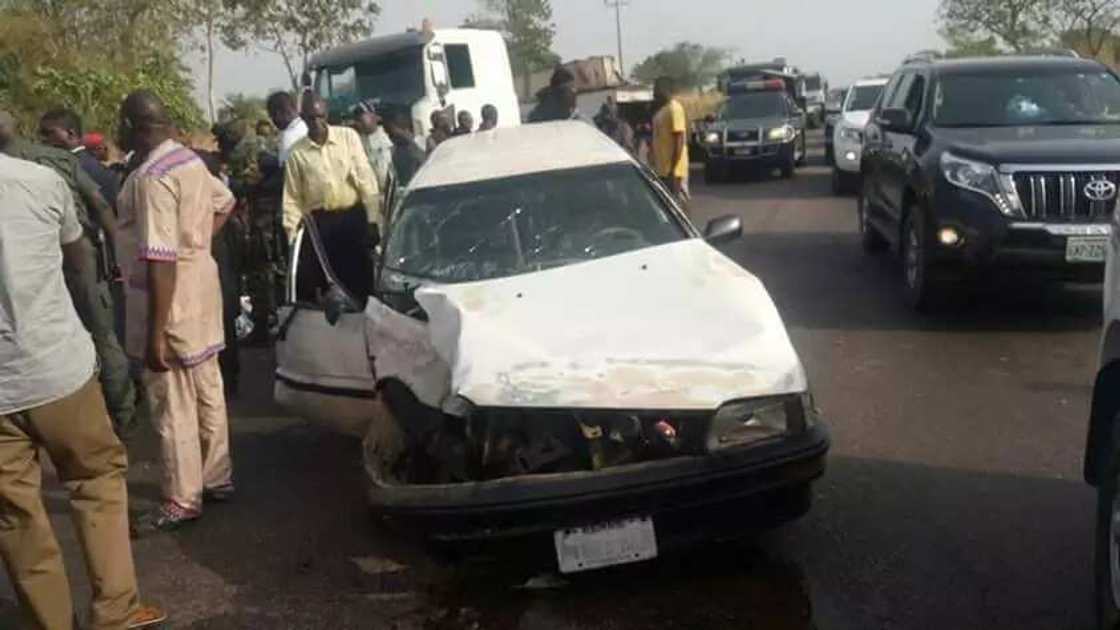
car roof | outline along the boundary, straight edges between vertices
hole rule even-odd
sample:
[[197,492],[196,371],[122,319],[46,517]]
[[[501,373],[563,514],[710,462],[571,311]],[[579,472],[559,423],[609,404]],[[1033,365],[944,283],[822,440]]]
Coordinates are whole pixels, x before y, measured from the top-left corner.
[[529,124],[454,137],[441,143],[415,177],[409,187],[413,190],[510,177],[527,174],[617,163],[633,163],[633,158],[614,141],[586,122],[575,120]]
[[936,60],[928,63],[918,62],[915,66],[928,65],[939,75],[968,74],[983,72],[1012,72],[1024,70],[1057,70],[1066,69],[1098,72],[1104,69],[1103,65],[1093,60],[1058,56],[1005,56],[1003,57],[985,57]]
[[889,77],[873,77],[871,78],[866,78],[860,79],[854,83],[854,87],[876,86],[885,85],[889,82]]

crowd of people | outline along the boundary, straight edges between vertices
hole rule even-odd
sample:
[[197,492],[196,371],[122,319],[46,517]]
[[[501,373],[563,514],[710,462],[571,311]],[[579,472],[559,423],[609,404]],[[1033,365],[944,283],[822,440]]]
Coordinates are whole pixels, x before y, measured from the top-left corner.
[[[329,265],[303,264],[297,294],[358,309],[373,286],[371,255],[386,227],[385,191],[406,188],[429,154],[450,138],[498,128],[499,112],[492,104],[482,107],[477,129],[472,111],[434,111],[427,140],[419,142],[409,111],[366,100],[354,105],[344,126],[328,123],[328,104],[315,94],[274,93],[266,101],[268,119],[214,125],[217,151],[192,145],[180,136],[159,96],[138,90],[120,105],[117,144],[124,158],[111,164],[104,135],[84,132],[80,116],[64,108],[42,114],[36,140],[19,136],[13,116],[0,110],[0,444],[0,552],[30,626],[52,630],[73,628],[71,596],[59,548],[41,499],[39,449],[47,452],[67,490],[93,587],[92,629],[142,628],[165,620],[163,610],[140,602],[129,538],[170,531],[201,518],[205,504],[233,500],[235,491],[226,400],[237,394],[239,375],[237,320],[244,288],[251,295],[253,331],[247,342],[270,344],[290,245],[302,225],[315,246],[300,248],[301,256],[323,255]],[[687,160],[683,110],[659,81],[657,113],[652,120],[649,160],[673,193],[685,191]],[[141,417],[150,422],[159,438],[162,501],[155,510],[130,520],[126,490],[127,448]],[[561,68],[543,95],[530,121],[576,120],[574,77]],[[638,151],[633,130],[611,103],[594,122],[627,150]]]

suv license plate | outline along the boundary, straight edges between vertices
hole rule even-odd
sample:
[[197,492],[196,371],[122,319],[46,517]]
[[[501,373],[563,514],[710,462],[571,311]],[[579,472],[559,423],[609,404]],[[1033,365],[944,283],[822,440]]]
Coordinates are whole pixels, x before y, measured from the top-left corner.
[[652,519],[645,517],[585,527],[570,528],[556,531],[554,537],[559,569],[564,575],[616,565],[639,562],[656,558],[658,554],[656,536]]
[[1071,263],[1080,262],[1103,262],[1106,258],[1108,243],[1108,239],[1104,237],[1069,237],[1067,240],[1066,255],[1066,261]]
[[755,155],[757,151],[757,147],[745,147],[743,148],[737,148],[733,150],[734,155],[741,156],[751,156]]

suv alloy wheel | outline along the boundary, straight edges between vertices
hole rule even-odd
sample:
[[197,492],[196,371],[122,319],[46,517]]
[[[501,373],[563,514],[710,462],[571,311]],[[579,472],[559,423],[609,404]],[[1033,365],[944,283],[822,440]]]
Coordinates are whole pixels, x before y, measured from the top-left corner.
[[900,246],[902,261],[905,296],[909,305],[917,311],[929,311],[937,305],[941,296],[940,285],[929,260],[929,249],[930,241],[927,234],[924,212],[918,207],[912,205],[903,223],[902,238]]
[[867,213],[867,192],[868,182],[865,177],[863,185],[860,188],[857,200],[857,215],[862,247],[865,252],[869,254],[874,254],[882,252],[886,249],[887,243],[883,237],[870,225]]

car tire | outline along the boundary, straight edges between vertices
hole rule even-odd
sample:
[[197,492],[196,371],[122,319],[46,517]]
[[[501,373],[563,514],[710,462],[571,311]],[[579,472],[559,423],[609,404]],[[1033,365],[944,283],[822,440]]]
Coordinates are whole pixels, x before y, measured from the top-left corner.
[[1120,540],[1116,540],[1120,533],[1120,460],[1115,437],[1110,437],[1111,446],[1105,454],[1108,460],[1097,486],[1097,513],[1095,537],[1095,607],[1098,630],[1117,630],[1120,626]]
[[800,147],[800,157],[797,158],[796,162],[796,166],[801,167],[805,166],[807,161],[807,146],[804,132],[801,136]]
[[861,238],[861,246],[865,253],[872,254],[877,254],[886,250],[888,244],[886,240],[871,224],[867,215],[866,201],[867,197],[865,187],[861,187],[857,200],[857,217]]
[[837,168],[832,168],[831,181],[831,185],[832,191],[835,196],[841,196],[849,192],[851,188],[851,182],[846,173],[844,173]]
[[934,310],[939,306],[942,298],[942,279],[929,259],[929,253],[931,241],[927,232],[924,214],[920,208],[912,207],[904,219],[900,244],[903,286],[907,303],[916,311],[927,312]]

